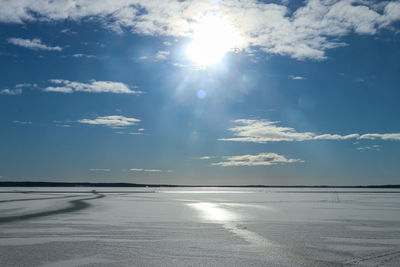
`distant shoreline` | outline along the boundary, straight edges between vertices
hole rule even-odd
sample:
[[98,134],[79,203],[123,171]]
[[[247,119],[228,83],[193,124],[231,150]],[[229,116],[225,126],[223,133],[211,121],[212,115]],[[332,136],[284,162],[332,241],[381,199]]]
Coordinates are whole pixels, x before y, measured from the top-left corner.
[[184,185],[162,184],[148,184],[126,183],[100,183],[78,182],[37,182],[27,181],[21,182],[5,181],[0,183],[0,187],[152,187],[150,188],[157,187],[217,187],[240,188],[365,188],[369,189],[374,188],[378,189],[379,188],[383,189],[388,188],[400,188],[400,184],[388,185],[367,185],[345,186],[318,185]]

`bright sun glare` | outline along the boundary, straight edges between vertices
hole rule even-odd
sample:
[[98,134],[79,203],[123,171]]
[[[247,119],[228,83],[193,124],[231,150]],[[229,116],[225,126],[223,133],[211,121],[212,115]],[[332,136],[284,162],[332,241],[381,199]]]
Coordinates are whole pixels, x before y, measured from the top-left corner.
[[228,21],[215,16],[205,16],[194,29],[194,35],[193,39],[186,49],[187,56],[198,65],[205,66],[219,63],[227,52],[236,48],[240,48],[242,44],[242,38],[237,28]]

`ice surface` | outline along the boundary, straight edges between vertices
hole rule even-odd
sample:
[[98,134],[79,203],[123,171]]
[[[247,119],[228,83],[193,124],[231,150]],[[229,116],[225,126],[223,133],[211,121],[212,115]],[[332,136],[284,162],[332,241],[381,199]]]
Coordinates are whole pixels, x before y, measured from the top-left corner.
[[97,188],[92,192],[93,188],[2,188],[0,192],[0,266],[341,266],[345,265],[360,266],[400,266],[400,190],[340,189],[304,189],[216,188]]

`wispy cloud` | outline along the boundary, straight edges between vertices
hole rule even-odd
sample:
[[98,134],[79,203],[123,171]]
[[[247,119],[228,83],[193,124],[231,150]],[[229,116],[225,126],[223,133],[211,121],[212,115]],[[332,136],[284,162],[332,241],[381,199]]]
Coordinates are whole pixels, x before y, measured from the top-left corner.
[[277,164],[282,163],[287,163],[304,162],[299,159],[289,159],[282,155],[274,153],[259,153],[261,154],[253,155],[228,156],[224,157],[225,161],[213,163],[210,165],[215,166],[221,166],[225,167],[238,166],[264,166]]
[[71,127],[70,123],[74,122],[70,120],[62,121],[54,120],[53,123],[58,127],[69,128]]
[[15,120],[12,122],[16,124],[26,125],[30,125],[33,123],[30,121],[23,121]]
[[166,60],[168,57],[170,53],[169,51],[158,51],[156,55],[155,56],[156,60]]
[[127,94],[134,94],[138,95],[144,92],[136,90],[132,90],[125,84],[120,82],[104,81],[97,81],[93,80],[89,83],[76,82],[67,80],[59,79],[52,79],[48,81],[54,84],[54,86],[50,86],[43,89],[43,91],[48,92],[71,93],[76,92],[99,93],[104,93]]
[[35,89],[38,85],[35,83],[31,84],[33,83],[19,83],[21,84],[17,84],[16,83],[15,88],[22,88],[31,87],[35,87]]
[[39,86],[35,83],[19,83],[21,84],[16,84],[13,89],[9,89],[9,88],[1,90],[0,89],[0,94],[7,95],[19,95],[23,93],[23,88],[36,88]]
[[199,157],[198,159],[203,160],[209,160],[215,158],[215,156],[201,156],[203,157]]
[[85,124],[96,125],[100,125],[109,127],[114,128],[123,128],[134,125],[135,125],[142,120],[134,118],[125,117],[120,115],[114,115],[112,116],[104,116],[98,117],[94,119],[82,119],[77,121],[80,123]]
[[61,30],[60,32],[64,34],[71,35],[75,35],[79,33],[75,32],[68,28]]
[[304,80],[305,78],[306,77],[300,76],[289,75],[288,77],[293,80]]
[[117,134],[126,135],[146,135],[146,134],[142,132],[144,131],[138,131],[141,129],[138,129],[137,132],[128,132],[118,131],[114,132]]
[[[169,1],[157,0],[151,1],[129,0],[115,0],[111,3],[107,0],[98,0],[95,5],[91,2],[82,2],[78,5],[72,0],[60,1],[10,1],[0,9],[0,21],[8,23],[23,23],[27,21],[39,21],[78,20],[90,17],[96,17],[107,28],[120,32],[130,28],[132,32],[146,35],[169,36],[191,36],[193,30],[204,15],[215,14],[232,22],[243,37],[243,48],[257,47],[261,50],[273,54],[287,55],[299,59],[309,58],[319,60],[327,58],[324,51],[346,45],[340,38],[353,33],[363,35],[373,35],[384,29],[390,29],[391,25],[400,19],[400,1],[380,1],[338,0],[308,0],[296,9],[285,6],[289,1],[283,1],[279,4],[253,0],[243,1],[238,0],[224,1],[194,1]],[[53,47],[54,51],[60,47]],[[36,42],[39,46],[44,44]]]
[[22,94],[22,89],[16,88],[18,89],[6,89],[0,90],[0,94],[5,95],[18,95]]
[[360,139],[364,139],[375,140],[375,139],[400,141],[400,133],[370,133],[364,134],[354,133],[345,135],[335,134],[317,134],[313,132],[297,132],[294,128],[288,127],[277,126],[278,122],[274,122],[266,120],[260,120],[241,119],[233,121],[238,125],[227,130],[233,132],[234,137],[217,139],[223,141],[249,142],[258,143],[276,142],[285,141],[296,141],[319,140],[337,140]]
[[91,168],[93,169],[89,169],[89,171],[98,172],[109,172],[110,170],[111,169],[97,168]]
[[77,54],[73,54],[72,56],[76,58],[96,58],[96,56],[92,55],[88,55],[79,53]]
[[131,168],[130,171],[139,172],[145,172],[158,173],[165,172],[169,173],[174,171],[171,170],[167,170],[153,169],[149,169],[135,168]]
[[[10,38],[9,37],[8,42],[14,45],[23,47],[34,50],[38,50],[57,51],[62,51],[62,48],[58,46],[49,46],[42,43],[40,39],[36,38],[32,39],[14,38]],[[5,5],[4,4],[2,8],[4,8]]]
[[356,148],[357,150],[362,151],[380,151],[381,146],[379,145],[373,145],[369,146],[361,146]]

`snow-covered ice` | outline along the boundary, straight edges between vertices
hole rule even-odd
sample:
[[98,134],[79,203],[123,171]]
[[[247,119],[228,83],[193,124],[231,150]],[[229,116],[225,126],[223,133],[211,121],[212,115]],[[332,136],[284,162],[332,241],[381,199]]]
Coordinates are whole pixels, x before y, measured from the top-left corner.
[[0,266],[344,266],[400,266],[400,190],[388,189],[240,188],[97,188],[92,192],[93,188],[1,188],[0,193]]

